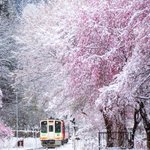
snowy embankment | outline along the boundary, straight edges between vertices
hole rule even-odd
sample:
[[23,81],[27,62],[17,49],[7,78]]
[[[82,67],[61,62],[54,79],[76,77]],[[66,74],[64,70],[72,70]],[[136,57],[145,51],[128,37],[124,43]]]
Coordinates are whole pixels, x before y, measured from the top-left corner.
[[[43,148],[42,149],[41,143],[39,139],[40,138],[19,138],[18,140],[23,140],[24,144],[24,146],[22,147],[17,147],[17,142],[17,138],[13,138],[15,137],[12,138],[3,140],[0,140],[0,150],[39,150],[37,149],[43,150],[47,150]],[[75,148],[73,142],[70,140],[68,143],[62,146],[54,148],[56,149],[54,150],[75,150],[73,149],[80,150],[98,150],[98,147],[96,147],[92,146],[92,142],[91,144],[89,140],[89,143],[86,143],[80,140],[78,141],[76,141]],[[135,148],[131,150],[147,150],[146,145],[146,141],[143,141],[136,139],[135,144]],[[121,150],[121,149],[116,147],[110,148],[108,148],[104,146],[102,147],[101,148],[101,149],[106,150],[106,149],[109,150]],[[51,148],[48,149],[51,150]]]
[[[24,150],[27,149],[35,149],[41,147],[40,140],[37,138],[18,138],[18,139],[13,137],[13,138],[1,140],[0,143],[0,150],[17,150],[17,148],[19,149],[24,149]],[[21,147],[18,148],[17,145],[17,141],[19,141],[19,140],[23,140],[23,145],[25,146]]]
[[[23,140],[24,146],[22,147],[17,147],[17,138],[13,138],[15,137],[12,138],[3,140],[0,141],[0,150],[36,150],[41,149],[39,150],[44,150],[46,149],[42,148],[41,143],[39,139],[40,138],[23,138],[25,139],[21,138],[23,139],[19,138],[18,140]],[[69,141],[68,143],[62,146],[55,148],[55,150],[71,150],[75,149],[73,147],[72,141]],[[77,150],[83,150],[83,147],[81,147],[81,144],[77,143],[76,142]]]

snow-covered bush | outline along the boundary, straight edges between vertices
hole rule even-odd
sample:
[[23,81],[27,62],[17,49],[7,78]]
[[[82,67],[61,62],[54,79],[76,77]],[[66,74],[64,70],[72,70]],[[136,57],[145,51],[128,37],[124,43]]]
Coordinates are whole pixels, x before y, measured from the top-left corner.
[[8,138],[13,136],[13,132],[12,131],[9,127],[5,126],[3,122],[0,122],[0,140],[3,140],[4,138]]
[[[0,120],[0,140],[3,140],[4,138],[13,136],[13,132],[12,131],[9,127],[5,126],[3,122]],[[2,107],[2,99],[3,95],[1,89],[0,90],[0,107]]]

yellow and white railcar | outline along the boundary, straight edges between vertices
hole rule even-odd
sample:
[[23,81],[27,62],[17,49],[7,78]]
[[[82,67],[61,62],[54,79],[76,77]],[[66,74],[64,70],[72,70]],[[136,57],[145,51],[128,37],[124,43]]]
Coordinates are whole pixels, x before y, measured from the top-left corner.
[[63,120],[55,119],[48,119],[46,120],[42,120],[40,123],[40,137],[41,143],[43,147],[53,147],[61,145],[63,145],[63,144],[68,142],[68,132],[66,132],[65,128],[65,124]]

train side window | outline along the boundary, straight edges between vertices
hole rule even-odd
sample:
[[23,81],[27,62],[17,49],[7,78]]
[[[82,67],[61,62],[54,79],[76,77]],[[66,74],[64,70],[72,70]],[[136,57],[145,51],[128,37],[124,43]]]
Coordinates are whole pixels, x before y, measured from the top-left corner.
[[61,131],[61,122],[60,121],[56,121],[55,124],[55,133],[60,133]]
[[47,121],[43,121],[42,123],[41,121],[41,132],[43,133],[47,133]]
[[49,128],[49,132],[53,132],[53,125],[50,125]]

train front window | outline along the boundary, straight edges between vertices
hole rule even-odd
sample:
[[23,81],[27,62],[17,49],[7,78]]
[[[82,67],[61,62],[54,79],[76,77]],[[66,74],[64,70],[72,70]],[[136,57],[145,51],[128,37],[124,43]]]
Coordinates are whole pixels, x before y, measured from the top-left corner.
[[49,132],[53,132],[53,125],[50,125],[49,128]]
[[47,121],[43,121],[42,123],[41,121],[41,132],[43,133],[47,133]]
[[59,121],[55,121],[55,133],[60,133],[61,131],[61,122]]

